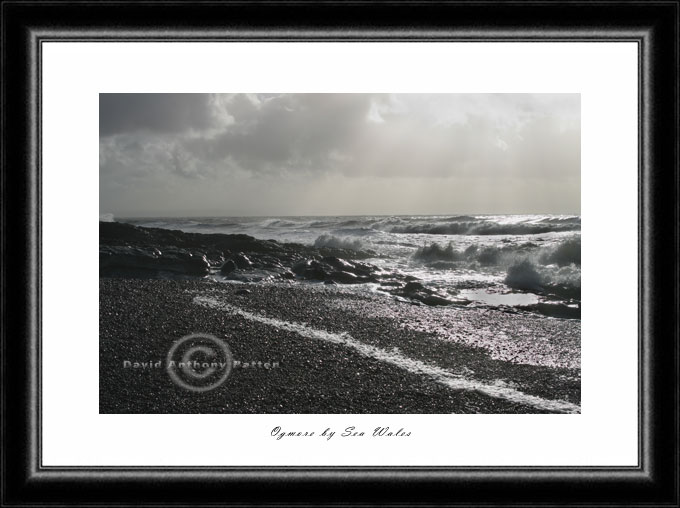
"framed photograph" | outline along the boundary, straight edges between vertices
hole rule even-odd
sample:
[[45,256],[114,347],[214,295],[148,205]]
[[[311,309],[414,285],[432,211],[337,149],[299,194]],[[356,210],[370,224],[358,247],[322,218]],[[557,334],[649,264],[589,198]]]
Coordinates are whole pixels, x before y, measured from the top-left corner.
[[3,2],[2,506],[57,505],[326,505],[678,505],[678,2],[398,2],[370,3],[14,2]]

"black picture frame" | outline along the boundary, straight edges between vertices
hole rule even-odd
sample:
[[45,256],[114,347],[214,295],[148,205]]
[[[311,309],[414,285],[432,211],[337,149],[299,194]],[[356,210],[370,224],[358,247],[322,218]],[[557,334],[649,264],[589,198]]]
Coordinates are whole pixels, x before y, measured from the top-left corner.
[[[473,505],[626,505],[679,506],[678,395],[679,284],[678,61],[679,1],[375,2],[254,2],[2,1],[2,506],[74,505],[353,504],[413,505],[426,504]],[[636,41],[639,46],[640,91],[639,238],[640,464],[636,467],[541,468],[459,467],[392,467],[388,468],[306,467],[189,468],[169,467],[105,468],[43,467],[40,463],[41,217],[41,44],[46,41],[112,41],[125,41],[511,41]]]

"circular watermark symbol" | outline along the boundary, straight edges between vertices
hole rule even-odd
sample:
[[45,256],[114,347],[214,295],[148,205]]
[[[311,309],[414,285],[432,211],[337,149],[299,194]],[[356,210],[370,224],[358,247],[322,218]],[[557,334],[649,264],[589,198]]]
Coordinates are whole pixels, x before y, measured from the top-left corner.
[[212,390],[223,384],[229,376],[233,368],[234,362],[232,354],[227,342],[208,334],[198,333],[184,336],[174,342],[167,355],[166,364],[168,375],[175,384],[190,391],[199,392],[204,392]]

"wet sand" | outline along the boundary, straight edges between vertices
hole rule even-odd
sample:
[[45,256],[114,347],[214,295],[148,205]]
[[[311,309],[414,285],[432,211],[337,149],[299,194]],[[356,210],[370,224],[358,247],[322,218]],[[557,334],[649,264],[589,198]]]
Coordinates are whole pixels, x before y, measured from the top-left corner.
[[[578,412],[580,403],[580,322],[498,310],[418,306],[365,290],[319,284],[227,284],[201,280],[173,280],[100,278],[100,413],[386,413],[529,413]],[[173,383],[164,368],[124,368],[124,362],[163,362],[173,343],[183,336],[201,331],[227,341],[236,361],[256,366],[234,368],[225,383],[207,392],[191,392]]]

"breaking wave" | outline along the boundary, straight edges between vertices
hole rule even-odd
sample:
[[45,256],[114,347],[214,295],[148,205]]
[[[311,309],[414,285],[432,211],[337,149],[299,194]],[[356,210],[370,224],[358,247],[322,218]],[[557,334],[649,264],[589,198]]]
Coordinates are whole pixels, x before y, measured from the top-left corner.
[[527,258],[512,265],[508,268],[507,275],[504,282],[510,287],[515,289],[533,291],[541,289],[544,284],[543,278],[539,273],[534,265]]
[[524,259],[508,267],[505,283],[508,287],[519,290],[549,293],[565,298],[580,300],[581,296],[581,269],[573,264],[559,268],[554,265],[541,266],[535,264],[528,259]]
[[441,222],[426,224],[413,224],[394,226],[389,231],[393,233],[410,234],[453,235],[518,235],[541,234],[554,232],[579,231],[581,227],[580,222],[556,222],[546,223],[542,222],[505,224],[494,222],[477,222]]
[[463,250],[456,249],[452,243],[445,245],[434,243],[420,247],[413,254],[412,259],[425,265],[431,269],[449,270],[458,268],[469,269],[480,269],[485,267],[495,270],[504,270],[506,274],[504,281],[507,286],[514,289],[526,291],[539,291],[560,294],[567,297],[580,299],[581,275],[581,237],[575,236],[564,240],[556,245],[543,247],[531,242],[500,247],[471,245]]
[[581,241],[580,236],[568,239],[562,242],[554,248],[542,255],[541,260],[542,264],[556,264],[561,267],[573,264],[580,266],[581,264]]
[[450,243],[445,247],[433,242],[431,245],[422,247],[417,249],[413,256],[415,259],[426,262],[441,261],[460,261],[465,259],[465,255],[461,252],[453,248],[453,245]]
[[431,263],[439,261],[452,262],[464,261],[477,263],[482,266],[508,266],[516,261],[519,256],[526,257],[529,255],[533,255],[540,250],[539,246],[532,242],[528,242],[517,245],[510,245],[501,247],[491,246],[484,246],[470,245],[464,250],[457,250],[451,242],[445,246],[434,242],[431,244],[418,248],[413,255],[413,259],[425,263]]
[[314,247],[318,248],[327,247],[359,251],[363,249],[363,245],[360,240],[334,236],[329,234],[323,234],[314,240]]
[[495,266],[508,267],[525,259],[529,259],[536,264],[545,265],[550,265],[554,264],[560,267],[566,267],[570,265],[581,266],[581,240],[579,235],[565,239],[554,246],[542,247],[532,241],[514,245],[499,246],[486,246],[470,245],[464,250],[455,249],[453,242],[443,245],[436,242],[418,248],[413,255],[413,259],[426,263],[437,261],[475,261],[483,266]]

